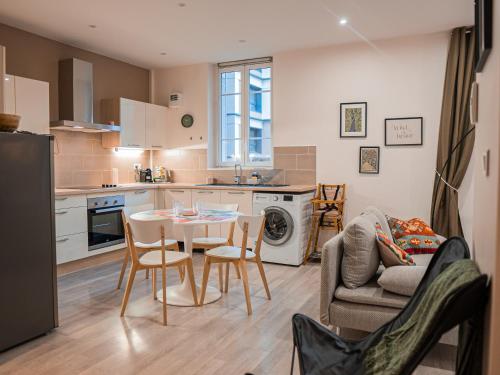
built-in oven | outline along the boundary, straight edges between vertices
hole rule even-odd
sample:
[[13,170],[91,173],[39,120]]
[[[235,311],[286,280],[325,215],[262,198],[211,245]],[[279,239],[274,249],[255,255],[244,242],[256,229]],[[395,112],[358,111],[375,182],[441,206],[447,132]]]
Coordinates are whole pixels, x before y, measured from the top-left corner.
[[122,217],[122,211],[125,200],[123,195],[110,196],[91,198],[87,198],[88,234],[88,250],[91,251],[102,248],[125,242],[125,238]]

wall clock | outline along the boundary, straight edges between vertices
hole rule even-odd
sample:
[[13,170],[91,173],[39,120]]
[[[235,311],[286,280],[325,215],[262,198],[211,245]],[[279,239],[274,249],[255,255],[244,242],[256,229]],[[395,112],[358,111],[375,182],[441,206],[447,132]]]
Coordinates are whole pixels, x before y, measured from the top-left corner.
[[189,114],[184,114],[181,119],[181,123],[184,128],[189,128],[193,125],[194,121],[194,120],[193,116]]

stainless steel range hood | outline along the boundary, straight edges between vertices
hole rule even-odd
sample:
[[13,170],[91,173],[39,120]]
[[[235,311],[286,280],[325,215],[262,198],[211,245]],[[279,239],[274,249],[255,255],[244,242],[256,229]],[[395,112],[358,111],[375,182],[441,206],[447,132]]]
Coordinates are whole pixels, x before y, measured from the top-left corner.
[[74,58],[59,61],[59,121],[51,122],[51,129],[70,131],[89,132],[120,132],[120,126],[94,123],[93,118],[93,64]]

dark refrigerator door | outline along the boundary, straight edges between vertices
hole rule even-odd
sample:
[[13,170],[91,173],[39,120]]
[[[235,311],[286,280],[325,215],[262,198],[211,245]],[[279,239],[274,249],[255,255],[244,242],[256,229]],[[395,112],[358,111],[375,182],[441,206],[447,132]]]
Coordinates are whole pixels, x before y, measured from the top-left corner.
[[55,256],[53,157],[53,139],[49,136],[0,133],[0,333],[0,351],[45,333],[57,326],[57,281]]

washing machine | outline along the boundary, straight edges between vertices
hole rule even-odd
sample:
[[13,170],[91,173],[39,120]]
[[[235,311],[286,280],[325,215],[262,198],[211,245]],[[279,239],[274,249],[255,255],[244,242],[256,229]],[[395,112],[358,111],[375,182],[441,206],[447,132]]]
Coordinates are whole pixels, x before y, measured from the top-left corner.
[[253,214],[256,215],[264,210],[266,218],[261,254],[262,261],[297,266],[302,264],[308,239],[312,207],[311,200],[313,197],[314,193],[292,194],[290,193],[258,192],[253,193]]

